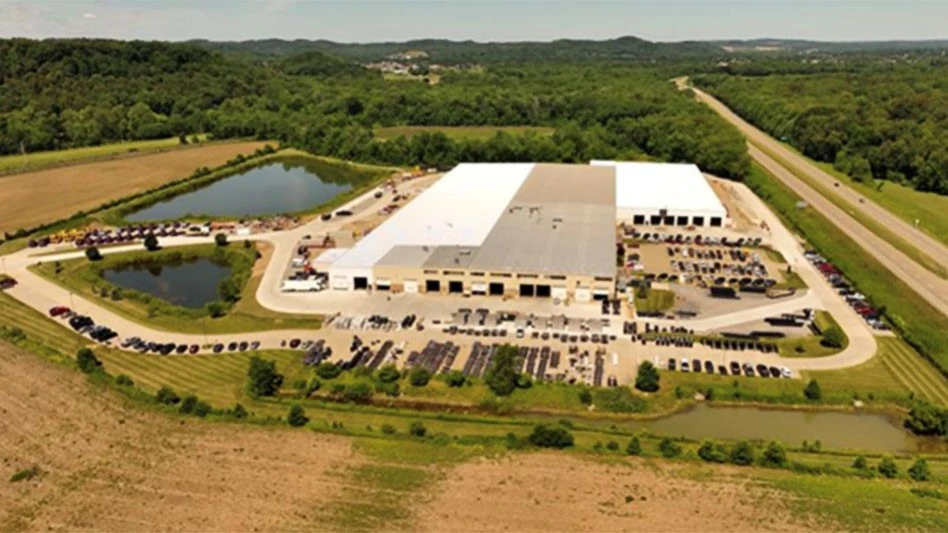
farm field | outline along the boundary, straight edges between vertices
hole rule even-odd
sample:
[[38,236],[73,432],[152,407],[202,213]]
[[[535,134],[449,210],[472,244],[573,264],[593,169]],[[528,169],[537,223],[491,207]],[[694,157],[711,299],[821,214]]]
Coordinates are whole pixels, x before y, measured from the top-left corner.
[[[164,151],[196,147],[192,145],[182,145],[178,136],[170,138],[117,143],[50,151],[37,152],[20,155],[10,155],[0,157],[0,175],[29,171],[101,159],[127,156],[132,157],[158,151]],[[192,137],[203,141],[206,136],[198,135]]]
[[553,134],[554,128],[525,126],[399,126],[395,127],[374,128],[375,137],[379,139],[391,139],[402,135],[408,138],[421,133],[429,133],[440,132],[454,139],[487,139],[500,132],[516,135],[522,135],[529,132],[547,136]]
[[[141,399],[125,396],[70,369],[0,343],[0,400],[6,430],[0,434],[0,461],[7,479],[28,473],[23,480],[0,483],[0,528],[6,531],[64,528],[126,531],[156,524],[175,529],[243,530],[251,528],[292,529],[444,531],[471,528],[494,530],[499,523],[518,530],[568,528],[582,531],[589,522],[611,529],[675,530],[716,529],[767,530],[840,529],[885,530],[907,526],[928,531],[945,528],[946,502],[914,496],[905,481],[866,480],[836,475],[816,476],[769,469],[696,464],[692,445],[686,444],[686,459],[677,461],[658,460],[653,440],[643,438],[643,458],[627,458],[620,452],[590,452],[587,438],[575,452],[509,452],[489,439],[454,443],[446,439],[344,435],[291,429],[281,425],[258,425],[204,421],[143,404]],[[818,454],[817,459],[845,470],[852,457]],[[944,475],[944,462],[933,457],[930,462],[938,480]],[[208,460],[215,462],[214,476],[207,476]],[[793,460],[805,459],[806,454],[791,453]],[[924,486],[941,489],[942,480]]]
[[84,164],[19,174],[1,178],[0,202],[4,207],[4,215],[0,221],[0,232],[10,232],[66,218],[78,212],[91,210],[108,201],[124,197],[189,176],[199,167],[217,167],[239,154],[249,154],[267,143],[254,141],[203,145],[195,148]]

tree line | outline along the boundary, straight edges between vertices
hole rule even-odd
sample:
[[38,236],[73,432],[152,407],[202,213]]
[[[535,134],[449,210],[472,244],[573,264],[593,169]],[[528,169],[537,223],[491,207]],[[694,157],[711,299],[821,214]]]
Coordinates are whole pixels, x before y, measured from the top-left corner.
[[[275,140],[319,154],[376,163],[449,167],[461,161],[525,161],[584,162],[594,158],[653,159],[695,162],[709,172],[740,179],[748,172],[749,163],[740,134],[712,112],[673,88],[666,68],[605,63],[530,64],[492,67],[482,72],[450,72],[437,84],[389,82],[374,74],[360,75],[351,65],[321,53],[262,64],[184,44],[78,40],[33,41],[0,39],[0,155],[205,132],[214,138],[252,137]],[[437,132],[406,138],[376,140],[373,128],[400,125],[451,126],[544,126],[556,129],[553,136],[500,134],[490,139],[456,139]]]
[[814,160],[833,163],[834,167],[859,181],[885,180],[904,184],[921,191],[948,194],[948,147],[944,142],[948,129],[948,75],[942,58],[894,64],[882,62],[840,65],[837,71],[824,72],[825,67],[814,67],[814,73],[784,74],[770,69],[766,75],[712,74],[695,77],[695,83],[716,96],[743,117],[774,136],[789,143]]

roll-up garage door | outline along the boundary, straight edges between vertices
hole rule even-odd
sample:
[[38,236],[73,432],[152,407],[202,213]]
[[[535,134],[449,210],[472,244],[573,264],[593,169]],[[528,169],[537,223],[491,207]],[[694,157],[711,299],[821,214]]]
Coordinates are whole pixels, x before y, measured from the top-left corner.
[[335,289],[349,289],[351,286],[351,280],[346,276],[342,276],[338,275],[332,277],[332,287]]
[[608,298],[609,294],[609,289],[596,289],[592,291],[593,299],[598,300],[603,300]]
[[487,283],[471,283],[471,290],[472,294],[477,295],[485,295],[487,292]]
[[591,299],[591,293],[590,289],[581,288],[577,288],[574,293],[576,301],[581,302],[589,302]]
[[410,280],[406,279],[404,282],[404,292],[413,294],[418,292],[418,284],[417,280]]
[[389,279],[379,278],[381,279],[376,279],[376,289],[385,291],[390,290],[391,286],[391,283]]
[[567,296],[567,291],[566,287],[560,287],[554,286],[551,290],[551,296],[556,299],[565,300]]

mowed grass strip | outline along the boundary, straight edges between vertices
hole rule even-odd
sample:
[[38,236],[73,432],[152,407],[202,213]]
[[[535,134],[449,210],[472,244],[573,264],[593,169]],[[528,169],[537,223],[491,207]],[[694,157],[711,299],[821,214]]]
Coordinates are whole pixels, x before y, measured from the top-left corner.
[[[133,156],[159,151],[164,151],[195,146],[190,144],[182,144],[177,136],[172,138],[123,142],[92,146],[5,156],[0,157],[0,175],[41,169],[94,160],[124,156]],[[207,136],[202,134],[188,137],[203,141]]]
[[422,133],[442,133],[453,139],[488,139],[501,132],[513,135],[521,135],[531,132],[539,135],[548,136],[553,134],[555,128],[528,126],[398,126],[392,127],[374,128],[374,134],[376,138],[385,140],[402,136],[409,138]]
[[900,339],[896,338],[879,338],[877,341],[879,345],[879,352],[878,356],[894,375],[909,388],[918,394],[932,401],[948,406],[948,380],[929,365],[918,358],[913,349]]
[[917,347],[936,365],[943,374],[948,374],[948,319],[921,297],[907,284],[895,276],[881,263],[864,251],[858,244],[843,233],[822,215],[810,208],[800,209],[796,205],[800,198],[788,188],[758,165],[753,163],[752,169],[746,180],[747,185],[766,202],[771,206],[787,227],[801,234],[824,256],[842,270],[848,279],[853,282],[859,291],[867,295],[875,306],[886,308],[886,317],[891,320],[909,343]]
[[0,231],[13,232],[22,228],[28,228],[66,218],[80,211],[90,211],[111,200],[126,197],[189,176],[199,167],[217,168],[239,154],[250,154],[267,143],[255,142],[216,143],[183,150],[103,161],[19,174],[0,178],[0,205],[4,205],[3,216],[0,220]]

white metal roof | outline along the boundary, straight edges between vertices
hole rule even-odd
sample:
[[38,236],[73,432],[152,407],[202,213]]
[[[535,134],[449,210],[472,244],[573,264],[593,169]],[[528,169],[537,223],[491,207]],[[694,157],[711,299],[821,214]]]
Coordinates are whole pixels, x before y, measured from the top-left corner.
[[394,213],[386,222],[367,235],[348,252],[333,263],[332,269],[370,268],[395,246],[404,245],[453,246],[479,246],[484,240],[533,168],[533,163],[492,164],[488,163],[464,163],[456,167],[402,208]]
[[616,200],[617,208],[639,211],[657,212],[662,209],[667,209],[671,213],[690,213],[714,216],[726,217],[726,209],[696,165],[671,163],[640,162],[590,161],[593,166],[612,166],[616,168]]

